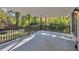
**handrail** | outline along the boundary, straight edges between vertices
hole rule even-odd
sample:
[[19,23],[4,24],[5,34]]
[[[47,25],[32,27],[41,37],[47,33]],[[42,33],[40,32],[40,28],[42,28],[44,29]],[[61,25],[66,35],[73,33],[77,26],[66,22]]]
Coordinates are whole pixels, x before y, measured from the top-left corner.
[[[46,29],[47,27],[49,31],[51,27],[49,29],[46,25],[42,25],[42,27],[39,25],[29,25],[31,26],[23,27],[16,27],[12,28],[0,29],[0,43],[2,43],[13,40],[20,37],[27,35],[29,35],[34,32],[41,30],[47,30],[45,29],[41,28],[45,26]],[[65,26],[68,27],[70,26]],[[56,26],[57,26],[57,25],[56,24]],[[69,29],[70,31],[70,28]],[[52,28],[52,30],[53,30],[53,29]]]

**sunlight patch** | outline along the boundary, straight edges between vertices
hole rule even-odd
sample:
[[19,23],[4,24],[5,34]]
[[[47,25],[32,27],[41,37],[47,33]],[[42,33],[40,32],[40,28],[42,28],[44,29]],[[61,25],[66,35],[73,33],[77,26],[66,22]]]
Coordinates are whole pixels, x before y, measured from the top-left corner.
[[24,44],[35,37],[37,35],[33,35],[30,37],[25,39],[17,45],[12,49],[10,50],[13,50],[20,46]]
[[13,46],[17,44],[18,43],[14,43],[14,44],[8,46],[0,50],[3,51],[7,51],[13,47]]
[[56,35],[51,35],[52,37],[56,37]]
[[43,35],[50,36],[50,34],[44,33],[40,33]]
[[65,37],[61,36],[59,37],[67,40],[72,40],[72,39]]

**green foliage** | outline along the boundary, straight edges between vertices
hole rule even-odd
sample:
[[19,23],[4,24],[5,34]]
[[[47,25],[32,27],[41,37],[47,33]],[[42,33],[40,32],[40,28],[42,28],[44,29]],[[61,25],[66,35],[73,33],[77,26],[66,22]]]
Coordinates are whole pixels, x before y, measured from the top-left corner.
[[[0,9],[0,24],[0,28],[4,28],[4,25],[1,21],[3,21],[7,19],[10,23],[11,28],[12,26],[17,27],[26,27],[30,25],[42,25],[40,26],[46,25],[52,30],[58,30],[63,31],[65,29],[67,28],[65,27],[70,25],[69,22],[70,24],[69,16],[56,17],[52,17],[48,18],[42,17],[31,16],[30,14],[21,14],[21,13],[17,11],[13,11],[11,10],[6,13],[4,10]],[[12,15],[13,14],[15,15]]]
[[68,16],[64,16],[62,17],[57,17],[49,19],[50,20],[49,27],[49,28],[53,30],[64,31],[65,28],[67,32],[68,29],[66,29],[68,25],[69,27],[70,25],[70,21]]
[[4,28],[4,25],[2,21],[7,18],[6,12],[2,9],[0,9],[0,28]]
[[15,12],[16,22],[16,26],[18,27],[19,22],[20,12]]

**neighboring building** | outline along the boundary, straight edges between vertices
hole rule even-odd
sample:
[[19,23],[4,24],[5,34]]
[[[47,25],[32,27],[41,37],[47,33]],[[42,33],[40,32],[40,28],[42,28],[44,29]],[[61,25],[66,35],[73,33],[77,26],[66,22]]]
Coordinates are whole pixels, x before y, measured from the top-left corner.
[[76,43],[75,46],[75,48],[79,50],[79,8],[75,8],[73,12],[72,13],[72,27],[71,25],[72,31],[72,36]]

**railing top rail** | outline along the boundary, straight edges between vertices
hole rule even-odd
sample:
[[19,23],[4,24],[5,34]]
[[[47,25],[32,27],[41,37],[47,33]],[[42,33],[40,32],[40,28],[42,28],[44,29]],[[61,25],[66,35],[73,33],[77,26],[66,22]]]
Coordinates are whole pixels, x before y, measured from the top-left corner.
[[29,28],[27,27],[15,27],[13,28],[8,28],[0,29],[0,31],[3,30],[7,30],[18,29]]

